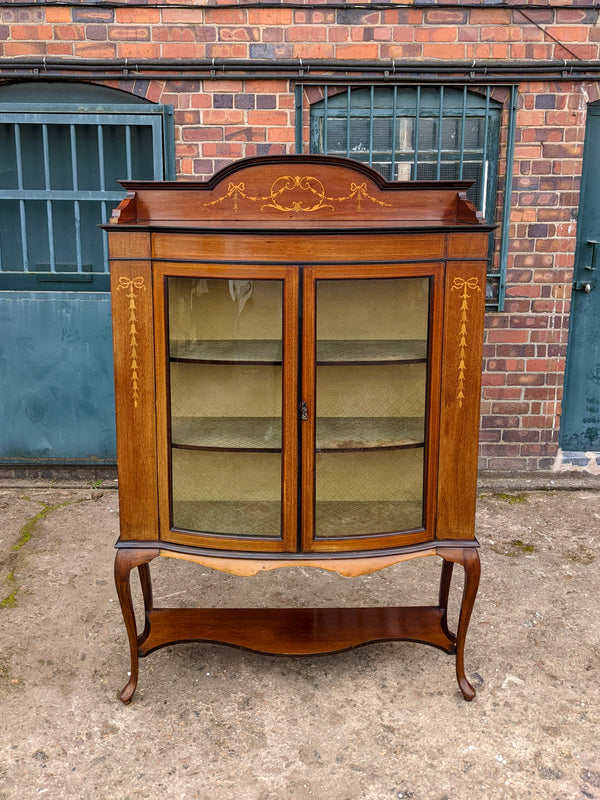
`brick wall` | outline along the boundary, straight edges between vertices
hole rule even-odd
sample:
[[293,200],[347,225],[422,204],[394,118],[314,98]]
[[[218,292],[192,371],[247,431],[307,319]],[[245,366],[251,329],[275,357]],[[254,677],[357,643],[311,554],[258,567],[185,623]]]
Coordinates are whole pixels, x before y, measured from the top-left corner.
[[[292,8],[282,4],[174,7],[150,4],[121,6],[15,5],[0,8],[0,69],[15,58],[38,57],[90,60],[128,59],[134,66],[136,60],[221,59],[365,61],[386,60],[468,61],[561,60],[595,60],[599,55],[598,9],[571,2],[568,6],[532,5],[524,8],[464,7],[459,4],[424,7],[390,3],[385,7],[304,3]],[[551,469],[556,455],[569,316],[569,304],[587,103],[600,99],[597,83],[565,80],[524,82],[519,87],[506,311],[487,316],[481,442],[481,468],[493,470]],[[211,80],[113,80],[106,84],[175,107],[177,175],[182,178],[204,178],[237,157],[294,151],[294,84],[289,79],[233,79],[216,74]]]

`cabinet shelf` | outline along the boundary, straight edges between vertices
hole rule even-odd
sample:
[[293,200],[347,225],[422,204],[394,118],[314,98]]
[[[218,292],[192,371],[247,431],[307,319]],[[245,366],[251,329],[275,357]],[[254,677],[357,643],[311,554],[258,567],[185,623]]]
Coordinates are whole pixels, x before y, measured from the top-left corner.
[[[316,502],[317,537],[323,539],[345,536],[397,532],[419,528],[422,523],[422,500],[401,501],[320,501]],[[241,536],[259,536],[267,538],[278,538],[280,534],[280,503],[272,501],[173,501],[173,520],[175,528],[206,533],[235,533]]]
[[[281,418],[257,417],[177,417],[172,419],[172,447],[187,449],[230,451],[277,452],[281,451]],[[417,417],[365,417],[357,418],[323,417],[317,419],[316,434],[316,448],[318,452],[334,452],[412,448],[424,446],[424,420]]]
[[[218,364],[282,365],[282,348],[280,340],[260,339],[238,339],[236,340],[171,340],[170,345],[170,360],[174,362]],[[397,340],[321,340],[317,342],[317,365],[371,365],[401,363],[422,363],[427,361],[427,341],[403,339]]]

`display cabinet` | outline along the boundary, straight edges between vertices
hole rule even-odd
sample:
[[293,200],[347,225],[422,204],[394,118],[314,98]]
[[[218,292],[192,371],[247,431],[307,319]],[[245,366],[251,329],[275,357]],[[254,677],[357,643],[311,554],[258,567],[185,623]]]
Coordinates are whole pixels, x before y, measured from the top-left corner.
[[[466,198],[467,182],[390,183],[360,162],[322,156],[281,156],[250,159],[231,164],[205,183],[123,182],[127,194],[107,225],[111,265],[121,532],[115,562],[115,578],[131,649],[131,677],[119,697],[128,703],[136,688],[139,658],[165,645],[183,641],[221,642],[267,653],[304,654],[332,652],[374,641],[417,640],[456,654],[457,681],[466,700],[476,695],[464,671],[464,643],[480,575],[474,524],[482,333],[489,228]],[[239,576],[296,565],[312,566],[355,577],[409,559],[436,555],[442,559],[438,606],[256,609],[154,608],[149,563],[158,556],[181,558]],[[453,564],[464,566],[465,579],[456,635],[448,628],[447,607]],[[130,587],[130,571],[138,568],[145,606],[145,630],[137,631]]]

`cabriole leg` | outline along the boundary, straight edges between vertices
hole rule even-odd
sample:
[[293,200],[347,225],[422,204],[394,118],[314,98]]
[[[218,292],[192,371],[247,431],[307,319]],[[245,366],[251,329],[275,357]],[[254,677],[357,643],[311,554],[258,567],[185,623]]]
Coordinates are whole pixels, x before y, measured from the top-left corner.
[[[131,668],[129,680],[118,697],[125,703],[130,702],[136,689],[138,677],[138,641],[147,635],[148,617],[152,607],[152,591],[148,563],[159,555],[156,550],[135,550],[119,549],[116,554],[114,567],[115,583],[118,596],[127,632],[130,648]],[[144,602],[146,624],[142,636],[138,638],[136,621],[131,594],[130,577],[131,569],[138,567]]]
[[447,616],[448,602],[454,564],[453,562],[444,560],[442,566],[439,595],[439,606],[443,613],[441,621],[441,626],[444,633],[449,639],[456,640],[456,635],[449,630]]
[[465,574],[463,592],[456,638],[456,674],[458,683],[465,700],[470,701],[475,697],[476,691],[466,678],[464,666],[464,653],[466,636],[478,588],[480,576],[480,561],[478,551],[473,548],[459,550],[447,550],[439,554],[444,558],[444,566],[440,589],[440,606],[443,607],[442,599],[448,600],[446,592],[449,588],[453,562],[460,563],[464,566]]
[[478,552],[474,550],[465,550],[464,558],[465,579],[457,635],[456,668],[457,679],[464,698],[469,701],[475,697],[476,692],[465,676],[464,663],[464,652],[466,635],[478,588],[480,576],[480,561]]

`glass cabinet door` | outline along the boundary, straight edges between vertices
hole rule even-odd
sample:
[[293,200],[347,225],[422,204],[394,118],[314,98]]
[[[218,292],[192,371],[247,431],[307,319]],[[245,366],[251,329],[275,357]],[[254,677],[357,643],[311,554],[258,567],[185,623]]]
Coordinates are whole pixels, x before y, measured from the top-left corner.
[[[286,342],[284,311],[284,280],[213,276],[201,277],[165,276],[165,303],[167,326],[167,362],[168,393],[167,422],[171,432],[167,456],[170,463],[170,540],[199,544],[204,539],[214,548],[218,539],[234,548],[283,549],[285,538],[295,540],[295,529],[284,536],[285,516],[294,517],[295,500],[283,491],[284,482],[295,481],[297,456],[294,409],[295,381],[294,326],[289,324]],[[282,424],[286,404],[290,407]]]
[[433,275],[395,276],[390,268],[367,278],[328,278],[327,267],[307,274],[304,349],[304,391],[307,397],[307,420],[303,424],[303,452],[310,496],[305,498],[303,529],[305,545],[311,549],[361,549],[422,540],[426,519],[427,436],[426,430],[429,396],[429,351]]

